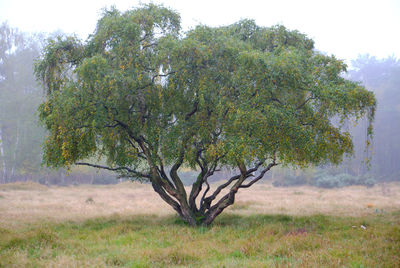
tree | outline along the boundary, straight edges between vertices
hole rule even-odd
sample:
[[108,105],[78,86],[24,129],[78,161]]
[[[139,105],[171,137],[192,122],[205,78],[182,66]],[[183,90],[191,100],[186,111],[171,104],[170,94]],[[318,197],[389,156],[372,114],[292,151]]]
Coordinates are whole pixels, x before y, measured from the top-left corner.
[[[365,87],[373,91],[379,104],[377,108],[375,117],[376,121],[374,125],[373,156],[369,172],[373,173],[374,177],[384,181],[399,180],[400,171],[398,160],[400,157],[400,139],[397,134],[400,130],[400,61],[393,57],[378,59],[365,54],[351,63],[356,68],[349,72],[349,77],[353,80],[362,82]],[[357,141],[366,134],[364,130],[360,125],[351,132]],[[354,150],[356,156],[363,157],[363,146],[359,142],[355,142]],[[356,158],[353,162],[353,166],[361,160]]]
[[[36,76],[46,86],[47,99],[40,107],[40,118],[50,133],[45,142],[45,164],[54,167],[85,165],[115,171],[121,176],[150,182],[154,190],[190,225],[209,225],[225,208],[234,203],[236,193],[242,188],[248,188],[258,181],[274,166],[279,164],[304,165],[328,162],[339,163],[343,155],[353,152],[350,134],[342,131],[332,119],[344,119],[351,116],[360,117],[366,115],[372,120],[375,107],[374,95],[356,83],[348,81],[340,75],[347,70],[345,64],[332,56],[325,56],[313,49],[313,41],[297,31],[290,31],[282,26],[260,27],[250,20],[244,20],[229,26],[216,28],[199,26],[184,35],[180,33],[180,19],[178,13],[152,4],[122,13],[114,8],[105,11],[93,34],[84,43],[75,37],[59,37],[49,42],[36,66]],[[224,167],[237,171],[237,175],[231,177],[215,188],[210,186],[208,179]],[[184,166],[199,171],[190,191],[186,191],[178,172]],[[106,160],[107,165],[97,165],[88,160]]]
[[28,36],[23,34],[4,23],[0,25],[0,169],[1,173],[0,178],[0,183],[11,182],[17,175],[30,174],[39,171],[41,158],[40,155],[42,139],[44,130],[37,126],[37,118],[35,114],[37,107],[43,100],[43,95],[40,88],[37,84],[33,75],[33,60],[38,57],[40,48],[39,43],[34,37]]

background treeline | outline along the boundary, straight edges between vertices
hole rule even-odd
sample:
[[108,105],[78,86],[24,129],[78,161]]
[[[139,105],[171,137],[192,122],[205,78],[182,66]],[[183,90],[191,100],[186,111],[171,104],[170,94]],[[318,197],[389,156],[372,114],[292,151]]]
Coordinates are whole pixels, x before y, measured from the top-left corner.
[[[0,183],[31,180],[46,184],[59,184],[63,185],[87,183],[97,183],[104,184],[118,182],[113,174],[84,167],[74,168],[68,171],[62,169],[55,171],[41,166],[41,146],[46,133],[37,120],[37,107],[43,101],[44,95],[42,89],[33,76],[33,65],[35,60],[39,55],[48,36],[43,34],[29,35],[18,31],[3,23],[0,27]],[[307,184],[323,187],[338,187],[356,184],[370,186],[377,182],[400,180],[400,167],[399,163],[400,155],[400,122],[400,61],[393,57],[378,59],[372,56],[364,55],[353,61],[351,68],[347,75],[350,79],[358,81],[374,92],[378,101],[378,105],[374,125],[374,139],[369,150],[365,150],[365,144],[367,132],[367,121],[355,127],[350,119],[345,126],[353,135],[355,155],[344,160],[342,166],[327,166],[310,168],[305,170],[292,170],[288,168],[277,168],[266,177],[272,179],[275,186],[285,186]],[[194,179],[194,174],[188,170],[183,172],[188,183]],[[367,168],[366,159],[371,157],[370,168]]]
[[41,147],[46,134],[43,128],[38,124],[37,109],[44,97],[43,90],[34,78],[33,71],[33,65],[41,50],[47,37],[43,34],[29,35],[20,32],[4,23],[0,25],[0,183],[31,180],[46,184],[101,183],[112,183],[117,180],[109,173],[88,168],[75,168],[70,171],[61,169],[56,171],[47,169],[41,166]]

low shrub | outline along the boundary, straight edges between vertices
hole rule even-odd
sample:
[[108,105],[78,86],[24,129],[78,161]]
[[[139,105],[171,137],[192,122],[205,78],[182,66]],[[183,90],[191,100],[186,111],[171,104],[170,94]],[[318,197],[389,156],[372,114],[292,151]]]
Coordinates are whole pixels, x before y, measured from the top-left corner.
[[304,185],[308,184],[311,185],[322,188],[339,188],[354,185],[363,185],[368,187],[372,187],[376,184],[376,180],[370,175],[357,177],[347,173],[340,173],[335,175],[324,170],[320,170],[313,175],[309,181],[305,175],[296,176],[290,175],[285,176],[280,180],[274,181],[273,184],[276,187],[284,187]]
[[369,174],[366,175],[361,177],[360,176],[359,182],[358,184],[367,186],[368,187],[373,187],[376,183],[377,182],[373,176]]
[[339,187],[339,180],[334,176],[324,176],[322,177],[314,178],[313,183],[313,185],[322,188],[332,188]]
[[308,183],[306,176],[302,175],[298,176],[290,175],[285,175],[282,180],[278,180],[273,182],[273,185],[277,187],[282,187],[295,186],[304,185]]
[[340,173],[342,174],[334,175],[326,175],[318,177],[314,177],[313,180],[312,185],[323,188],[339,188],[354,185],[363,185],[369,187],[371,187],[375,185],[376,181],[370,176],[362,176],[358,177],[345,173]]

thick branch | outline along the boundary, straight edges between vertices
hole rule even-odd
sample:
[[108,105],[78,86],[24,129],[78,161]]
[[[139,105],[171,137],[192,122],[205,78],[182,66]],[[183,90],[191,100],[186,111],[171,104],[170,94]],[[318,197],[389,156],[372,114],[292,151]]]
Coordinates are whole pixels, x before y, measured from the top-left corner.
[[175,187],[168,177],[165,171],[163,163],[161,159],[157,160],[159,161],[159,168],[158,166],[156,167],[158,171],[158,172],[163,179],[168,182],[168,183],[171,187]]
[[196,157],[196,162],[199,166],[201,170],[201,171],[196,180],[193,184],[192,187],[191,191],[189,195],[189,205],[191,209],[197,211],[197,207],[195,201],[202,188],[202,185],[204,180],[204,176],[208,173],[208,169],[207,164],[205,160],[201,158],[201,155],[203,151],[203,149],[199,149],[197,152]]
[[[210,224],[215,218],[217,216],[227,207],[234,203],[235,197],[236,194],[240,186],[247,176],[250,176],[251,173],[248,172],[246,166],[242,163],[238,163],[238,166],[240,170],[241,174],[238,178],[236,183],[232,186],[228,193],[221,198],[215,205],[208,209],[204,223],[206,225]],[[210,205],[209,203],[208,206]]]
[[244,176],[243,174],[239,175],[236,175],[232,177],[226,182],[218,187],[217,188],[212,195],[208,196],[208,197],[203,199],[201,203],[201,211],[204,211],[210,208],[212,200],[213,201],[219,195],[221,191],[227,187],[234,181],[241,179],[243,176],[243,180],[251,176],[251,173],[258,170],[258,169],[263,163],[263,161],[261,161],[255,165],[255,167],[250,169],[246,171],[243,172],[245,172]]
[[238,163],[239,171],[240,169],[241,174],[234,177],[237,181],[231,188],[228,193],[223,196],[216,204],[209,208],[210,204],[206,204],[209,206],[204,223],[206,225],[210,224],[215,218],[217,216],[227,207],[234,203],[236,193],[238,192],[239,188],[245,188],[249,187],[261,179],[267,171],[277,164],[275,161],[275,155],[273,161],[264,169],[261,172],[258,176],[247,184],[243,185],[243,183],[248,177],[252,176],[251,173],[256,170],[261,166],[262,162],[258,163],[254,168],[247,170],[246,166],[242,163]]
[[162,187],[158,184],[154,182],[152,182],[152,186],[154,190],[158,193],[161,198],[171,206],[172,206],[175,211],[181,216],[183,216],[181,208],[179,204],[168,195]]
[[234,181],[239,179],[241,175],[238,175],[231,177],[227,182],[221,185],[216,189],[212,195],[206,198],[204,198],[202,203],[201,204],[200,210],[204,212],[205,210],[210,208],[211,203],[222,190],[228,186]]
[[187,197],[185,189],[183,184],[177,173],[177,171],[182,164],[183,163],[185,151],[184,148],[181,148],[177,162],[173,165],[170,171],[170,175],[172,180],[174,183],[176,188],[179,192],[182,197],[181,198],[185,200],[185,203]]
[[190,207],[192,211],[198,211],[198,209],[196,203],[196,199],[202,189],[202,185],[206,174],[202,171],[197,177],[196,181],[192,184],[192,187],[189,196],[189,201],[188,199],[189,204],[189,208]]
[[[207,187],[204,192],[201,198],[200,203],[200,210],[204,211],[204,205],[203,207],[205,197],[209,190],[210,190],[210,186],[208,182],[208,178],[213,175],[216,170],[217,165],[217,161],[216,161],[213,166],[207,173],[204,177],[202,183],[205,183]],[[195,199],[197,197],[196,195]],[[201,192],[201,189],[200,190]]]
[[169,182],[169,181],[164,178],[160,176],[158,167],[154,164],[151,154],[149,150],[144,144],[144,140],[141,136],[137,141],[140,147],[144,153],[146,157],[149,166],[151,170],[151,180],[153,184],[157,183],[159,185],[163,187],[168,193],[169,194],[174,197],[178,200],[180,200],[179,196],[175,188]]
[[160,167],[156,167],[159,174],[164,181],[168,183],[171,188],[174,188],[175,186],[170,180],[167,175],[162,164],[160,164]]
[[185,120],[188,120],[191,116],[197,112],[198,108],[198,101],[197,99],[194,103],[194,106],[192,111],[187,114],[186,113]]
[[263,178],[264,174],[268,171],[274,166],[279,165],[274,161],[268,165],[265,169],[263,169],[259,175],[251,181],[249,183],[240,185],[239,189],[240,188],[247,188],[249,187],[258,181]]
[[204,182],[206,185],[207,186],[200,200],[200,210],[203,211],[205,210],[204,206],[203,203],[204,205],[204,200],[206,195],[210,189],[210,184],[208,182],[208,178],[205,178]]

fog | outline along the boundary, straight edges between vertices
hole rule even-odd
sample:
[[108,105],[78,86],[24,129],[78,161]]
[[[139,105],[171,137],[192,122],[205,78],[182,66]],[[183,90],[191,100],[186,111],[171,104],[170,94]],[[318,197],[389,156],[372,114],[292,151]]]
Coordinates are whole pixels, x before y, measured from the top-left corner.
[[75,34],[84,39],[92,33],[101,14],[101,9],[113,5],[122,11],[135,7],[142,3],[152,3],[162,4],[179,12],[181,16],[183,29],[187,30],[199,24],[218,26],[230,24],[244,18],[254,19],[258,25],[267,26],[282,24],[292,30],[296,29],[312,38],[315,42],[317,49],[334,55],[350,64],[351,60],[357,58],[358,54],[369,54],[382,58],[394,55],[400,58],[400,36],[396,34],[400,26],[400,2],[396,0],[383,0],[379,1],[365,0],[358,0],[348,1],[344,0],[326,1],[311,0],[299,1],[294,0],[268,1],[250,0],[246,1],[210,0],[199,1],[189,0],[136,0],[132,1],[124,0],[53,1],[47,0],[29,1],[1,0],[0,5],[0,21],[7,21],[11,26],[16,27],[25,32],[52,32],[60,30],[69,34]]

